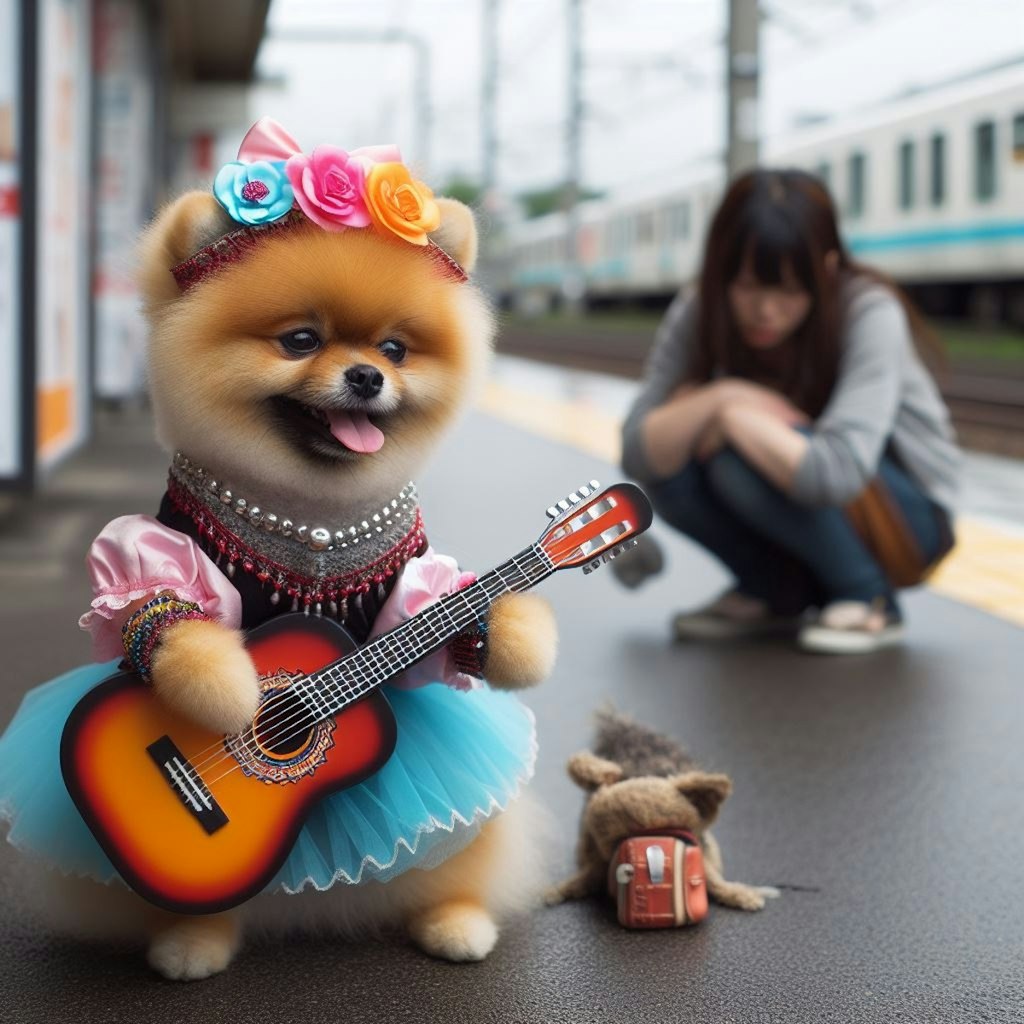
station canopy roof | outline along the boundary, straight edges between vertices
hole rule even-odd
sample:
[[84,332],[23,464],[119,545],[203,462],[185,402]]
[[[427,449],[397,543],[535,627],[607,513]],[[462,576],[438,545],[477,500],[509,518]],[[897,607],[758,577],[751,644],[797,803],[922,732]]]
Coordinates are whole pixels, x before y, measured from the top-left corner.
[[172,61],[177,74],[197,82],[247,82],[252,79],[257,54],[265,29],[270,0],[176,0],[164,7],[170,39]]

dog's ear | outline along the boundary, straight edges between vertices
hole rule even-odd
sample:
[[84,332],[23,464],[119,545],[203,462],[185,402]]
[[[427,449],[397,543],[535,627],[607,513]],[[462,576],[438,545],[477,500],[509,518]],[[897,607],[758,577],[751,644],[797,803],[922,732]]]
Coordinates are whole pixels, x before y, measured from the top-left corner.
[[149,308],[179,296],[179,289],[170,272],[171,268],[187,259],[200,249],[238,227],[210,192],[193,191],[183,195],[162,210],[144,233],[140,245],[139,284],[145,306]]
[[439,246],[459,264],[467,274],[471,272],[476,263],[478,247],[478,237],[473,213],[465,204],[451,198],[439,197],[436,201],[441,213],[441,224],[436,230],[430,233],[429,238]]
[[704,826],[710,825],[716,819],[721,803],[731,794],[732,786],[730,778],[723,774],[715,774],[698,771],[691,771],[674,776],[670,781],[694,806],[700,815]]
[[585,790],[592,791],[604,785],[610,785],[621,780],[624,770],[616,763],[596,756],[588,751],[583,751],[572,756],[568,762],[567,769],[570,776],[576,784]]

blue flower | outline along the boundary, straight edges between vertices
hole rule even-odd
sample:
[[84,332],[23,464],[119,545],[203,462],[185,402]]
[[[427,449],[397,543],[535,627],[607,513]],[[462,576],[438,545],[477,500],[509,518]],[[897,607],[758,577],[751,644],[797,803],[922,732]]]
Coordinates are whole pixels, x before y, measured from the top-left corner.
[[216,176],[213,188],[215,197],[234,220],[247,225],[257,225],[278,220],[290,211],[294,202],[294,193],[284,169],[285,161],[258,161],[251,163],[232,162],[223,166]]

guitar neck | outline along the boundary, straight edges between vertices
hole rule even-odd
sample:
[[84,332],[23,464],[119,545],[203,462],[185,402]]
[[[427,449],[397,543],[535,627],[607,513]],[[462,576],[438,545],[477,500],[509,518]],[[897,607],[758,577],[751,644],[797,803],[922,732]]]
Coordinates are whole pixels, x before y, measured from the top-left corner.
[[302,687],[304,700],[317,703],[313,709],[321,719],[334,715],[372,690],[446,645],[460,633],[485,618],[494,601],[505,593],[526,591],[555,572],[556,567],[540,545],[536,544],[524,549],[468,586],[439,600],[411,619],[374,639],[351,654],[310,676],[309,685]]

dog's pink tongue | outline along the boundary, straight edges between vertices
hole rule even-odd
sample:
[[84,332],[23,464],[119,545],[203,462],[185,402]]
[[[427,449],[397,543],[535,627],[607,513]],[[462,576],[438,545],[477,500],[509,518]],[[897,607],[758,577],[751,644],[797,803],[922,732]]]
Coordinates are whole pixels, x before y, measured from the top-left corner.
[[371,423],[367,414],[360,411],[332,411],[327,412],[332,435],[342,444],[351,450],[363,453],[377,452],[383,445],[385,438],[381,430]]

